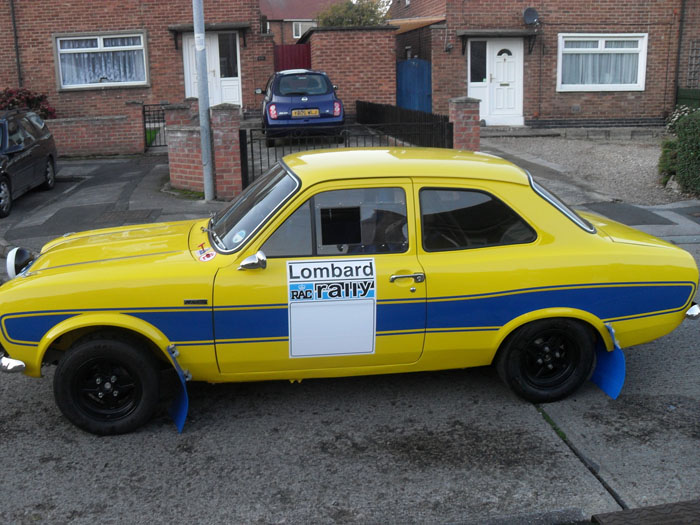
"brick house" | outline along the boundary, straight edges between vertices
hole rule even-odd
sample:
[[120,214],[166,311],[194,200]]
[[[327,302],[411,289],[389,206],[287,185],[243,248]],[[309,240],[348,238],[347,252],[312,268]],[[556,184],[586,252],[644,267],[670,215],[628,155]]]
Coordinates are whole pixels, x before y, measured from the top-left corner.
[[[63,154],[81,148],[80,153],[132,153],[144,150],[142,121],[140,117],[141,104],[178,103],[196,94],[197,81],[194,60],[194,42],[191,0],[107,0],[98,4],[86,0],[29,2],[10,0],[0,4],[0,88],[22,86],[48,95],[50,103],[56,108],[59,119],[51,125]],[[210,104],[230,103],[240,105],[246,110],[258,110],[260,100],[253,90],[264,84],[273,71],[273,44],[271,35],[262,33],[259,0],[239,0],[228,2],[204,0]]]
[[693,80],[695,48],[700,61],[700,7],[697,0],[651,0],[644,2],[601,0],[582,0],[573,4],[565,0],[545,0],[529,3],[518,0],[494,2],[451,0],[394,0],[388,13],[389,23],[398,26],[395,51],[398,60],[416,58],[430,62],[433,112],[447,113],[448,99],[466,95],[480,100],[481,118],[489,125],[633,125],[660,124],[675,105],[676,89]]
[[346,0],[260,0],[260,9],[262,14],[266,19],[268,31],[273,34],[275,45],[286,45],[295,44],[308,29],[316,26],[316,19],[318,14],[334,4],[339,3]]

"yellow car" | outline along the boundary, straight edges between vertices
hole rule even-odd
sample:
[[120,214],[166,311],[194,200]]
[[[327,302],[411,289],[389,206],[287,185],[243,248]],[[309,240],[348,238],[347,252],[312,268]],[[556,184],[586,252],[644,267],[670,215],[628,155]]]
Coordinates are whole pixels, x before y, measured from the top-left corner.
[[[375,148],[306,152],[287,156],[212,219],[105,229],[69,235],[49,242],[35,258],[20,248],[8,256],[9,281],[0,286],[0,343],[6,353],[0,368],[39,377],[42,363],[57,363],[53,387],[58,408],[76,425],[97,435],[129,432],[150,420],[159,399],[159,380],[165,370],[174,369],[183,380],[226,382],[318,378],[462,368],[494,364],[503,380],[520,396],[535,403],[558,400],[572,393],[600,367],[599,382],[620,392],[620,348],[650,341],[676,329],[691,308],[698,281],[697,265],[688,253],[664,241],[598,216],[577,214],[535,182],[524,169],[487,154],[437,149]],[[184,387],[174,414],[181,430],[188,401]],[[617,369],[607,361],[617,351]]]

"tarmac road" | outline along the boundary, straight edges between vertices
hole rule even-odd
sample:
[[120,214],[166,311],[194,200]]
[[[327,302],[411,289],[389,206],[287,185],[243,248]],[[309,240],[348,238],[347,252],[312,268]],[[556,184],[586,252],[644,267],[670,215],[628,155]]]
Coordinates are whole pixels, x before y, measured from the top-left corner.
[[[686,322],[675,333],[653,343],[626,350],[627,383],[615,402],[590,383],[566,401],[539,406],[520,401],[503,386],[491,368],[375,377],[224,385],[190,384],[190,414],[183,433],[179,435],[165,411],[140,431],[124,436],[100,438],[80,431],[65,420],[53,403],[51,366],[42,380],[10,375],[0,376],[0,442],[2,446],[0,514],[1,523],[411,523],[572,523],[605,512],[697,498],[700,493],[700,355],[697,346],[699,324]],[[224,204],[189,200],[160,191],[168,176],[164,157],[141,158],[62,162],[57,188],[51,193],[32,193],[18,200],[11,216],[0,222],[0,233],[8,243],[39,249],[44,242],[65,232],[102,226],[205,216]],[[533,174],[570,200],[675,241],[700,258],[700,224],[693,214],[700,212],[700,202],[689,201],[653,207],[628,207],[578,185],[532,160],[520,159]]]

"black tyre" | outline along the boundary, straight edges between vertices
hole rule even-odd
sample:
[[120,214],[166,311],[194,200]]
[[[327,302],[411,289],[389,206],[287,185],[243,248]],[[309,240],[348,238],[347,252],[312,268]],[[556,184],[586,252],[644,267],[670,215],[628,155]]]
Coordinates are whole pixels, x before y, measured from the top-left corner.
[[551,402],[564,398],[578,389],[590,376],[596,363],[594,334],[587,326],[577,321],[563,318],[557,318],[532,322],[518,329],[506,341],[498,353],[495,363],[499,376],[519,396],[531,402]]
[[159,400],[159,371],[158,362],[152,354],[132,343],[107,334],[79,342],[59,361],[54,378],[54,394],[56,403],[65,417],[78,427],[97,435],[106,435],[128,433],[143,425],[151,418]]
[[49,190],[54,188],[56,180],[55,166],[51,158],[47,158],[45,170],[45,177],[44,181],[40,187],[40,189],[45,190]]
[[13,200],[12,202],[11,186],[8,178],[4,175],[0,177],[0,218],[7,217],[10,213],[12,208]]

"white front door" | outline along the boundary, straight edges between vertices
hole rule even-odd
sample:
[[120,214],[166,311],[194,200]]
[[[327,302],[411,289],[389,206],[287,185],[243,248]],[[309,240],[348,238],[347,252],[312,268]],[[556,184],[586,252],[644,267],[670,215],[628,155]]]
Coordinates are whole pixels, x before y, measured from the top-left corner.
[[468,65],[467,69],[468,79],[468,96],[480,99],[480,117],[488,125],[523,125],[523,57],[524,47],[522,38],[493,38],[495,39],[469,40]]
[[[226,103],[241,105],[240,61],[238,43],[238,34],[234,32],[226,33],[206,33],[205,38],[210,106]],[[197,97],[197,91],[198,79],[195,58],[194,34],[183,34],[183,58],[185,77],[185,85],[186,97]]]

